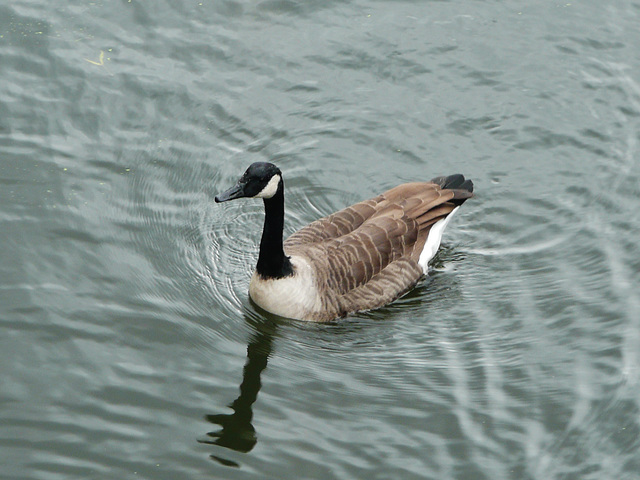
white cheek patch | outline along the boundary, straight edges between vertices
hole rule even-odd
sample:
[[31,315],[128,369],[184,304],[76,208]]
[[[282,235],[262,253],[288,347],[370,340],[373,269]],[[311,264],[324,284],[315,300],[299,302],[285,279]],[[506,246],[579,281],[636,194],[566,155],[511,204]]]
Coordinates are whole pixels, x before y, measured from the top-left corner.
[[253,197],[256,198],[263,198],[267,199],[271,198],[276,194],[278,187],[279,183],[281,179],[280,175],[274,175],[267,184],[258,194]]

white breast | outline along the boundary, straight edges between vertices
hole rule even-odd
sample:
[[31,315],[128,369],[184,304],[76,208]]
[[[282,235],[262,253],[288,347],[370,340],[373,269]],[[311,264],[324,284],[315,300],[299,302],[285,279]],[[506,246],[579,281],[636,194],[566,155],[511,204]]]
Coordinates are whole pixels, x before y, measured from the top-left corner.
[[280,279],[263,279],[255,271],[251,279],[249,290],[250,297],[257,305],[267,311],[287,318],[302,319],[310,313],[321,310],[322,306],[315,283],[315,276],[311,267],[307,260],[301,257],[293,256],[290,259],[294,268],[294,275]]

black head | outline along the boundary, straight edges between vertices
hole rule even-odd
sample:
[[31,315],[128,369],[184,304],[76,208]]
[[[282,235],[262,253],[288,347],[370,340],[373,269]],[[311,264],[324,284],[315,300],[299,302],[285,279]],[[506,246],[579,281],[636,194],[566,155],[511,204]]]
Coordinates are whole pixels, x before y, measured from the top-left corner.
[[263,198],[267,199],[273,197],[281,187],[282,180],[282,176],[281,172],[274,164],[265,162],[256,162],[249,166],[235,186],[215,197],[217,203],[239,198]]

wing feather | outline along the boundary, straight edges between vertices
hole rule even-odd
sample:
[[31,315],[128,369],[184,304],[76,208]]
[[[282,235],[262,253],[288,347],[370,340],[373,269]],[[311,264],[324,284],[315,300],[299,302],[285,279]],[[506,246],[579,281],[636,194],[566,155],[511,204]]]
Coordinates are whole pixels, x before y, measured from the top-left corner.
[[418,264],[408,259],[400,259],[388,265],[388,266],[365,283],[347,292],[340,297],[340,311],[344,314],[354,311],[362,310],[365,305],[367,310],[378,308],[391,302],[405,293],[416,284],[424,273]]
[[377,212],[376,206],[378,205],[380,197],[361,202],[346,208],[326,217],[317,220],[304,227],[290,236],[284,243],[285,247],[291,247],[308,244],[321,242],[348,234],[356,229]]

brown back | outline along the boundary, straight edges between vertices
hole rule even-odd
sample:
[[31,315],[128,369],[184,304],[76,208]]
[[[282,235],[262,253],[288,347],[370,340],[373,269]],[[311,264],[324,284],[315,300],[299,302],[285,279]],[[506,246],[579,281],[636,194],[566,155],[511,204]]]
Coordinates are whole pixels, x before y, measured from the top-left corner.
[[312,223],[290,236],[283,244],[287,255],[296,254],[306,256],[314,265],[319,289],[326,289],[325,295],[330,296],[335,307],[344,313],[365,308],[371,309],[388,303],[414,285],[423,273],[418,260],[432,225],[447,215],[465,199],[473,196],[470,191],[444,188],[435,182],[417,182],[400,185],[374,198],[358,203]]

